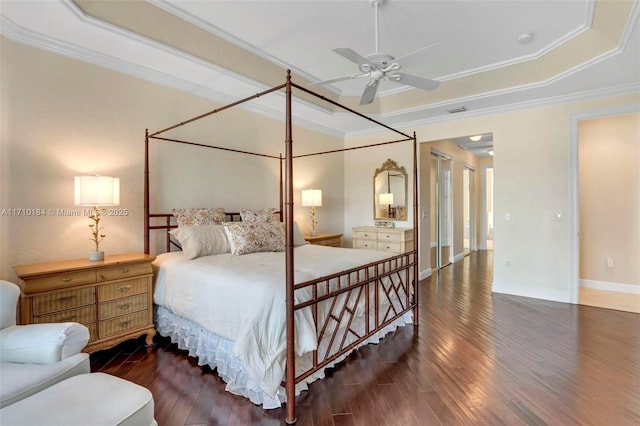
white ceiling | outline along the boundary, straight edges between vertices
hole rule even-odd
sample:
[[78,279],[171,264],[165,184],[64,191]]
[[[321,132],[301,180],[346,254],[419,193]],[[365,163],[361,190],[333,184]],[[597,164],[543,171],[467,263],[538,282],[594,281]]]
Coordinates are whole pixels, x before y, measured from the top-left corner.
[[[463,1],[387,0],[380,6],[379,21],[379,50],[397,58],[437,42],[435,47],[424,52],[422,63],[406,70],[416,75],[441,81],[531,59],[589,28],[594,2],[586,1]],[[331,1],[225,1],[154,0],[154,4],[277,63],[293,70],[312,81],[322,80],[358,73],[357,66],[331,51],[334,47],[349,47],[364,56],[375,52],[374,8],[368,0]],[[343,94],[360,96],[365,82],[352,80],[334,84],[335,89]],[[399,85],[387,81],[379,90],[382,95],[398,89]],[[530,43],[520,44],[516,37],[523,32],[532,33],[534,37]]]
[[[640,0],[615,2],[604,0],[507,0],[491,1],[387,0],[380,8],[380,51],[398,57],[433,43],[438,45],[424,52],[423,61],[405,72],[441,81],[444,85],[430,93],[384,81],[378,92],[381,96],[378,110],[362,110],[387,124],[407,128],[425,123],[493,112],[619,94],[640,92]],[[0,0],[0,32],[12,40],[65,55],[226,103],[262,90],[271,85],[242,71],[242,62],[234,70],[217,64],[213,45],[210,55],[196,55],[145,35],[135,27],[136,19],[129,19],[127,27],[91,15],[69,0],[30,1]],[[356,73],[358,67],[330,50],[337,47],[349,47],[363,55],[374,51],[374,9],[367,0],[228,1],[151,0],[145,6],[156,7],[237,45],[309,81],[322,80]],[[370,123],[347,114],[325,109],[301,100],[294,110],[297,124],[340,136],[349,136],[373,131]],[[596,11],[620,7],[616,3],[632,5],[618,37],[603,48],[600,40],[611,36],[593,28]],[[549,73],[537,72],[539,63],[570,45],[575,47],[573,60]],[[330,90],[342,100],[360,96],[365,81],[353,80],[332,85]],[[253,111],[272,116],[281,116],[282,99],[265,97],[250,106]],[[512,71],[528,75],[526,80],[484,86],[489,79],[467,80]],[[125,15],[128,10],[125,2],[104,2],[101,7],[121,8]],[[523,32],[534,35],[530,43],[519,43],[516,37]],[[453,115],[446,110],[465,105],[466,112]],[[200,47],[206,50],[208,41],[203,38]],[[165,31],[170,35],[171,27],[166,25]]]

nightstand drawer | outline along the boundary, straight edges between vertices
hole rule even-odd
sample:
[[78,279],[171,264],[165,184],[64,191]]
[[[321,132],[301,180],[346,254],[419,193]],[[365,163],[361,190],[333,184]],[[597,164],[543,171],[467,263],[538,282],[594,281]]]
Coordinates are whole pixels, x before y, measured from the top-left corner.
[[144,294],[140,294],[136,296],[119,299],[100,304],[98,310],[98,316],[99,320],[103,320],[139,311],[147,309],[147,293]]
[[92,270],[87,270],[85,271],[80,271],[64,273],[53,275],[28,279],[28,285],[26,291],[29,293],[34,293],[66,287],[79,285],[92,284],[96,282],[96,273]]
[[131,277],[136,277],[142,275],[153,273],[152,267],[149,263],[124,265],[116,267],[102,268],[97,271],[97,281],[100,282],[121,279],[125,279]]
[[71,308],[95,304],[95,287],[87,287],[85,288],[75,289],[46,294],[37,295],[33,297],[33,314],[36,315],[46,314]]
[[353,234],[353,238],[356,239],[371,240],[375,241],[377,238],[377,232],[373,231],[355,231]]
[[84,324],[95,322],[96,315],[95,310],[95,305],[91,305],[80,308],[65,310],[51,314],[35,316],[33,320],[34,323],[70,322],[76,322]]
[[103,285],[98,287],[98,302],[105,302],[111,300],[143,293],[147,293],[148,289],[148,282],[149,278],[140,278]]
[[354,248],[361,249],[377,250],[377,244],[375,240],[354,240],[355,244]]
[[118,334],[133,329],[146,326],[148,323],[148,311],[144,310],[133,314],[127,315],[104,321],[100,321],[98,325],[100,338],[104,338],[113,335]]

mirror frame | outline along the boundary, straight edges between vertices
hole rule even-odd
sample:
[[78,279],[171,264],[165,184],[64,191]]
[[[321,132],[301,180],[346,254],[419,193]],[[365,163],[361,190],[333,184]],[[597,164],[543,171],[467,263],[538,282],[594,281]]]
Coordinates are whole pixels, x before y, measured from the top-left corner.
[[[373,210],[374,220],[403,221],[408,220],[408,175],[404,167],[400,167],[396,162],[390,159],[387,159],[380,168],[377,168],[374,173],[373,180]],[[381,217],[376,214],[381,205],[378,200],[378,193],[376,193],[376,177],[385,172],[396,172],[402,175],[404,179],[404,207],[403,205],[404,213],[404,217]]]

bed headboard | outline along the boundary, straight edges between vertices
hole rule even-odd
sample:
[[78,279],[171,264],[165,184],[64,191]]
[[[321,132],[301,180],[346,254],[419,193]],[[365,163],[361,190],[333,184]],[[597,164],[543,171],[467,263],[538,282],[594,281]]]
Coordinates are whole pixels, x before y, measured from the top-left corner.
[[[172,246],[181,250],[182,249],[179,243],[173,239],[169,231],[178,227],[175,216],[171,213],[163,213],[159,214],[149,214],[149,221],[157,224],[149,225],[149,230],[164,230],[166,244],[165,248],[166,252],[170,252]],[[228,222],[238,222],[242,221],[241,213],[237,212],[225,212],[226,220]],[[275,211],[274,214],[279,215],[281,222],[282,220],[282,211]],[[145,235],[147,246],[149,246],[149,241],[150,235]]]

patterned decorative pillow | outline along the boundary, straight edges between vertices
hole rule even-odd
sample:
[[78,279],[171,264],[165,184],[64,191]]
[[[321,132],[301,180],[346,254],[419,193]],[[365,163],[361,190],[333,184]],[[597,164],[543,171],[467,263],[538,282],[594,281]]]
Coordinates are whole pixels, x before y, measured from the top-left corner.
[[283,226],[280,222],[226,222],[224,226],[231,249],[232,255],[240,255],[259,252],[281,252],[285,250],[285,238]]
[[173,209],[172,213],[176,218],[179,227],[185,227],[197,225],[201,225],[222,224],[226,219],[224,208],[187,208],[185,209]]
[[240,209],[240,214],[243,222],[274,222],[279,220],[275,215],[275,208],[266,208],[264,209],[253,210],[247,209]]
[[193,259],[204,256],[230,253],[231,249],[226,234],[225,229],[223,225],[194,225],[174,229],[169,232],[177,238],[187,259]]

